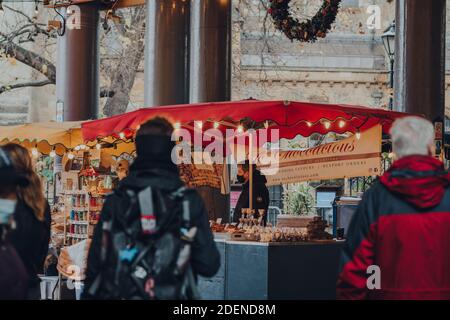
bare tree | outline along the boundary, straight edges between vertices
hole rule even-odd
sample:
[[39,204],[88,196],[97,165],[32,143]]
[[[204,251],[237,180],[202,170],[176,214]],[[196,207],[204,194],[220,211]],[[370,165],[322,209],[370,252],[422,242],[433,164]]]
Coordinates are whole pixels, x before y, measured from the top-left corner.
[[25,81],[21,83],[7,84],[0,85],[0,94],[6,91],[30,86],[37,87],[55,83],[56,79],[56,68],[53,63],[43,56],[26,48],[26,44],[34,42],[41,34],[48,38],[53,38],[57,37],[46,30],[46,25],[31,17],[22,11],[7,5],[2,6],[9,11],[8,14],[15,14],[16,19],[12,19],[14,26],[6,26],[5,31],[0,30],[0,57],[7,58],[14,64],[16,60],[27,65],[37,71],[46,78],[38,81]]
[[124,113],[126,110],[130,100],[130,93],[133,87],[139,67],[142,61],[144,53],[145,24],[146,16],[146,8],[143,6],[135,8],[127,9],[117,13],[121,19],[122,23],[114,25],[114,30],[119,37],[120,48],[118,53],[113,57],[104,60],[101,67],[106,73],[110,74],[110,83],[109,90],[115,94],[107,99],[102,112],[107,116]]
[[[100,90],[100,97],[106,98],[104,114],[108,116],[124,112],[129,104],[130,96],[144,51],[145,15],[145,6],[133,8],[118,10],[117,15],[121,17],[120,22],[113,23],[110,19],[102,24],[109,27],[105,31],[102,27],[100,47],[101,55],[100,65],[101,78],[104,83]],[[38,80],[22,79],[4,83],[0,74],[0,94],[16,89],[28,87],[39,87],[51,84],[56,84],[56,71],[55,58],[57,33],[47,31],[47,24],[28,14],[20,7],[3,4],[5,10],[4,15],[8,14],[8,19],[3,20],[0,26],[0,58],[7,59],[14,65],[17,61],[26,65],[35,70],[39,74]],[[53,47],[53,51],[49,51],[48,47]]]

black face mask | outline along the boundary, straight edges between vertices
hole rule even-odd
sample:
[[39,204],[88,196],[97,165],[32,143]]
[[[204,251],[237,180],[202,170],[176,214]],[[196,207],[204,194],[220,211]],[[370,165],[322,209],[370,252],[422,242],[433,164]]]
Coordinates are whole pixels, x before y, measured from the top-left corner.
[[237,181],[240,183],[244,183],[245,181],[245,179],[243,175],[237,175]]

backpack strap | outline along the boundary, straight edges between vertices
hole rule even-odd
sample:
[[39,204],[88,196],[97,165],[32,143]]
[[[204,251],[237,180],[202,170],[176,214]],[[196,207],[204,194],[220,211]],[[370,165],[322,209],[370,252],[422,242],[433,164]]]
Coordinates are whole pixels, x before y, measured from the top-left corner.
[[191,217],[190,202],[187,198],[186,195],[191,190],[184,186],[183,186],[171,193],[171,197],[182,200],[181,205],[182,203],[182,208],[181,227],[180,229],[182,237],[185,237],[188,233],[191,227]]
[[[110,237],[112,229],[113,221],[113,217],[110,218],[112,219],[102,222],[102,232],[100,258],[100,268],[102,271],[106,263],[108,251],[109,249]],[[88,295],[91,297],[95,297],[101,285],[103,272],[100,271],[94,280],[88,291]]]

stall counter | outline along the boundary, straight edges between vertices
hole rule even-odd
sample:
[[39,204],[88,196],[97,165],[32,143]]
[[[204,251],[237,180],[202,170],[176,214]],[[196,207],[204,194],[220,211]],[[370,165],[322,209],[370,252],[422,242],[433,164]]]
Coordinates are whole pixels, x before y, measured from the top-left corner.
[[215,277],[209,279],[199,278],[199,289],[202,299],[231,300],[256,300],[289,299],[295,300],[304,299],[335,299],[335,287],[337,279],[340,253],[343,242],[321,243],[311,242],[283,243],[272,242],[268,243],[227,240],[226,236],[217,235],[215,240],[221,256],[221,266]]

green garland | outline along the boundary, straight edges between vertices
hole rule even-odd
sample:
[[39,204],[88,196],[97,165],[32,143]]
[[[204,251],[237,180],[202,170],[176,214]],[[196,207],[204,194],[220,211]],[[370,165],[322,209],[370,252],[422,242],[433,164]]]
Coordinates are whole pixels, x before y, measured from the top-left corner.
[[324,38],[334,22],[336,18],[341,0],[324,0],[322,6],[314,16],[305,22],[300,22],[295,18],[292,17],[288,7],[291,0],[269,0],[268,13],[272,16],[276,28],[285,34],[291,41],[296,40],[303,42],[315,42],[319,38]]

